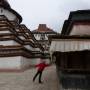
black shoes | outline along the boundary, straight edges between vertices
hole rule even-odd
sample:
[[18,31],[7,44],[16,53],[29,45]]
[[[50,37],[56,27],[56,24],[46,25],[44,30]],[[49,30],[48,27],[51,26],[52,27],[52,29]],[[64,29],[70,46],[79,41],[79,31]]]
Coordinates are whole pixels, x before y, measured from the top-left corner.
[[39,83],[42,84],[44,83],[40,81]]
[[33,79],[33,83],[35,80],[36,79]]
[[[41,81],[39,81],[39,84],[43,84],[43,82]],[[33,78],[33,83],[35,81]]]

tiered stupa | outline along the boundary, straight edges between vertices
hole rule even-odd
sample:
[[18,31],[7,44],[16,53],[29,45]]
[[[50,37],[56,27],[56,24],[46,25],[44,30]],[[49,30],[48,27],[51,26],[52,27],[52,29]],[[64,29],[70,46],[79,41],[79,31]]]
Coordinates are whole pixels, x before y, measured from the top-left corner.
[[39,63],[40,59],[43,49],[43,48],[34,37],[30,30],[24,25],[19,23],[23,22],[22,21],[22,17],[15,11],[14,11],[6,0],[0,0],[0,71],[22,71],[30,67],[30,65],[34,65],[35,63]]

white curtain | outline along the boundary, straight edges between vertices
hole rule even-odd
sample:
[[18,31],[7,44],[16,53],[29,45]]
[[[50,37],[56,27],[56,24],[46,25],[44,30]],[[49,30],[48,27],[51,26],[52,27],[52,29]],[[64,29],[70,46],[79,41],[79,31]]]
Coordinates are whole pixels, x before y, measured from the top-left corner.
[[81,40],[67,39],[63,39],[59,40],[56,40],[51,42],[50,51],[51,52],[59,51],[62,52],[77,51],[86,50],[90,50],[90,40],[87,40],[83,39],[85,40]]

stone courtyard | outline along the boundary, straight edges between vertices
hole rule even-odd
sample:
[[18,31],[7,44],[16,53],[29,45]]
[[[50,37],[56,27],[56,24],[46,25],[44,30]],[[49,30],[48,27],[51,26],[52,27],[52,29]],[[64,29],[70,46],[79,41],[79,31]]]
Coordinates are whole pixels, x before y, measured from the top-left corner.
[[34,68],[32,68],[23,72],[15,73],[17,72],[11,73],[7,72],[9,73],[4,72],[6,73],[2,72],[0,74],[0,90],[60,90],[58,88],[59,84],[58,86],[58,81],[56,73],[56,69],[55,65],[53,65],[51,66],[46,68],[43,73],[42,78],[43,84],[39,84],[38,81],[38,77],[35,82],[32,82],[32,79],[36,72],[36,69]]

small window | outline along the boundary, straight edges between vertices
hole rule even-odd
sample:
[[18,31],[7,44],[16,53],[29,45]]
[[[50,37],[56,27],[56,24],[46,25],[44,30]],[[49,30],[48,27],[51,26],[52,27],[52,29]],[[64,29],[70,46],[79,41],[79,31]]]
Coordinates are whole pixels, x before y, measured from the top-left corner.
[[1,7],[1,13],[3,13],[3,9]]

